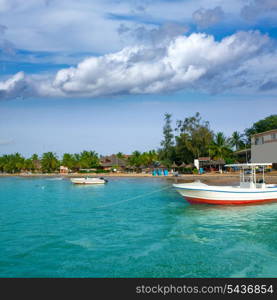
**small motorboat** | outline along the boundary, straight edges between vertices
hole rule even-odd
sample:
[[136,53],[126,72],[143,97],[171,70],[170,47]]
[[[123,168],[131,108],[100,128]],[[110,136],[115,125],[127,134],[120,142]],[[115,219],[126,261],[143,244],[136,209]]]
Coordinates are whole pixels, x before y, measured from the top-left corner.
[[82,177],[80,178],[72,178],[70,179],[72,183],[77,184],[104,184],[108,182],[107,180],[102,177],[99,178],[95,177]]
[[[270,163],[263,164],[263,163],[258,164],[250,163],[245,164],[236,164],[224,165],[227,167],[234,167],[240,169],[240,184],[237,186],[213,186],[205,184],[199,181],[191,183],[177,184],[173,185],[182,196],[189,202],[193,204],[223,204],[228,205],[251,204],[256,204],[268,202],[277,201],[277,185],[269,184],[265,184],[264,168],[269,165],[273,165]],[[257,179],[256,168],[258,167],[262,167],[262,178]]]

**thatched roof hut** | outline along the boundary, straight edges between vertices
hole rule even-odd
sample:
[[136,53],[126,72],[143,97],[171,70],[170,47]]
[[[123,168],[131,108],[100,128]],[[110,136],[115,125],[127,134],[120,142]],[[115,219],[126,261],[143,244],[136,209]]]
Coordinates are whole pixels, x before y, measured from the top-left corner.
[[105,168],[116,166],[123,168],[125,168],[127,165],[127,160],[125,159],[120,158],[115,155],[111,155],[111,156],[102,157],[100,161],[100,165]]
[[178,167],[181,168],[186,168],[187,166],[184,162]]
[[174,161],[173,164],[170,166],[173,168],[178,168],[178,166]]
[[186,164],[186,168],[194,168],[194,164],[192,163],[188,164]]

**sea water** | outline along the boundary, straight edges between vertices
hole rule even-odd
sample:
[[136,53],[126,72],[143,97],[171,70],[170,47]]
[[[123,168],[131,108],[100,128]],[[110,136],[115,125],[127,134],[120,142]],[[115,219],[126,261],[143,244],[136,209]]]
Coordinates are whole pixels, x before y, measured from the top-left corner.
[[244,206],[189,205],[172,187],[172,182],[158,178],[110,178],[108,184],[95,186],[75,186],[68,179],[4,177],[0,179],[0,277],[277,277],[277,204],[271,204]]

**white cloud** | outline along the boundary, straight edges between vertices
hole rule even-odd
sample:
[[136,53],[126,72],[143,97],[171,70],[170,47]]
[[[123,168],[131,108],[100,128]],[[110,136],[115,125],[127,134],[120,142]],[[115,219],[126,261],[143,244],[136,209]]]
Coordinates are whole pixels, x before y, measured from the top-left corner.
[[[232,88],[234,87],[233,75],[253,58],[262,57],[265,52],[270,52],[272,48],[270,38],[257,32],[240,32],[224,39],[220,42],[215,41],[213,37],[203,34],[192,34],[188,36],[179,36],[175,38],[164,48],[151,48],[143,46],[139,46],[126,48],[119,52],[99,57],[94,57],[84,60],[75,68],[64,69],[59,71],[54,79],[53,86],[65,96],[73,96],[78,95],[95,97],[104,95],[157,93],[189,88],[215,90],[222,85]],[[246,80],[247,76],[240,75],[241,79]],[[259,77],[265,76],[262,72],[256,76]],[[223,83],[220,78],[225,78]]]
[[25,90],[29,88],[27,83],[25,79],[25,75],[23,72],[19,72],[7,80],[0,82],[0,99],[13,98],[20,97],[20,96],[25,94]]
[[275,45],[269,37],[256,31],[240,32],[217,41],[211,36],[204,34],[196,33],[189,36],[179,36],[174,38],[166,45],[160,45],[156,47],[143,45],[127,47],[118,52],[97,57],[91,57],[83,60],[75,67],[63,69],[57,72],[54,78],[34,75],[26,78],[23,73],[19,73],[10,79],[0,83],[0,96],[4,98],[18,96],[29,96],[30,94],[42,97],[97,97],[115,95],[159,93],[187,89],[202,90],[212,92],[222,92],[232,89],[247,89],[254,90],[258,89],[273,77],[277,77],[276,65],[272,61],[277,61],[277,54]]

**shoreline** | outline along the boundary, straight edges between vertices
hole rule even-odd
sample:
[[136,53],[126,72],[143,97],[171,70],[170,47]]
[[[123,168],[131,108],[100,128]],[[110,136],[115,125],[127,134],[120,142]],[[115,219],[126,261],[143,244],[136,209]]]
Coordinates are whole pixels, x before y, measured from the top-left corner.
[[[84,174],[74,173],[67,174],[43,173],[28,174],[20,173],[16,173],[14,174],[0,174],[0,178],[7,177],[37,178],[41,178],[42,177],[47,178],[51,177],[60,178],[87,177],[88,176],[97,177],[132,178],[155,178],[164,179],[181,183],[182,182],[188,182],[196,180],[200,180],[204,182],[213,182],[215,181],[220,184],[225,183],[232,181],[239,181],[239,173],[225,173],[221,174],[217,173],[201,174],[203,175],[195,174],[182,174],[176,177],[171,174],[164,176],[165,175],[158,176],[154,176],[148,173],[101,173],[97,174],[93,173],[88,173]],[[269,183],[277,184],[277,173],[274,172],[273,174],[265,175],[266,182]]]

